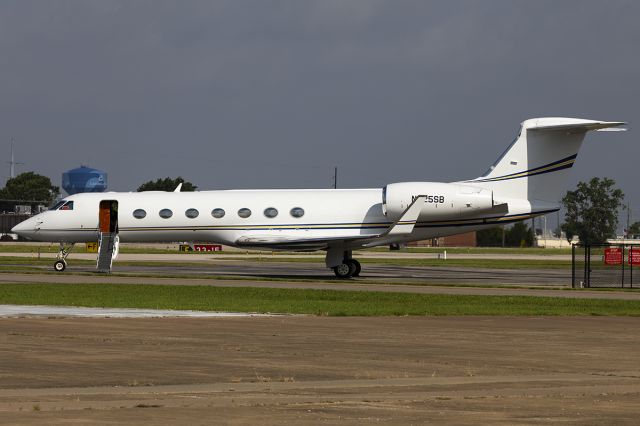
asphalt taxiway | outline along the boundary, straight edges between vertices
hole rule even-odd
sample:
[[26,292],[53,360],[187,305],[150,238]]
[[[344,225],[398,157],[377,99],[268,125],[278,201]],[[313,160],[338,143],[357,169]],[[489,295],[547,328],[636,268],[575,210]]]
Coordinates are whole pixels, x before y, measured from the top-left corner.
[[[283,261],[282,256],[265,255],[257,260],[255,255],[239,257],[235,255],[228,256],[199,254],[187,255],[156,254],[150,255],[127,254],[119,256],[113,265],[113,273],[143,274],[158,276],[169,276],[177,274],[190,277],[209,276],[236,278],[235,277],[263,279],[306,279],[325,280],[334,278],[331,270],[325,267],[323,261],[303,255],[291,261]],[[447,266],[445,259],[440,266],[413,266],[389,263],[384,260],[397,258],[392,254],[384,253],[363,258],[363,268],[362,277],[370,281],[384,282],[395,281],[440,284],[532,286],[539,287],[571,287],[571,267],[560,269],[542,268],[532,269],[473,268],[454,266]],[[75,259],[95,260],[95,256],[82,253],[69,257],[69,271],[90,273],[95,271],[95,267],[73,263]],[[0,263],[11,267],[11,260],[4,260],[0,253]],[[53,260],[51,266],[39,266],[44,271],[52,271]],[[35,258],[35,255],[23,253],[21,257]],[[545,260],[547,256],[537,256],[538,260]]]

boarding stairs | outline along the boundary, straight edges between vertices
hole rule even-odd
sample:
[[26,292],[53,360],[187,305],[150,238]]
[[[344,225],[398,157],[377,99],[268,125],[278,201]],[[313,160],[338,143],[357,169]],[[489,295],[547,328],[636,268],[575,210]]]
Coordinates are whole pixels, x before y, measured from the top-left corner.
[[111,271],[113,261],[118,255],[119,237],[117,232],[101,232],[100,234],[97,263],[97,271],[107,273]]

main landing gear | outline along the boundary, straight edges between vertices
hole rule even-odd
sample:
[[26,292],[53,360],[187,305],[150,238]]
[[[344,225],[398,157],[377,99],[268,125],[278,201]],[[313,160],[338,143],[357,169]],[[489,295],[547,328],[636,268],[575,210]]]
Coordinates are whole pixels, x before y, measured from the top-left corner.
[[332,267],[333,270],[336,276],[339,278],[345,279],[359,276],[362,268],[360,263],[356,260],[352,258],[352,251],[348,250],[343,252],[343,257],[342,262]]
[[357,260],[353,259],[345,259],[342,263],[332,268],[334,272],[337,277],[345,279],[359,276],[361,271],[361,265]]
[[352,250],[345,250],[343,246],[330,246],[327,250],[327,254],[325,260],[326,266],[332,269],[337,277],[342,279],[346,279],[359,276],[361,271],[361,266],[359,262],[352,258]]
[[67,245],[61,242],[60,245],[60,250],[58,254],[54,263],[54,271],[61,272],[65,270],[67,265],[66,259],[76,243],[74,243]]

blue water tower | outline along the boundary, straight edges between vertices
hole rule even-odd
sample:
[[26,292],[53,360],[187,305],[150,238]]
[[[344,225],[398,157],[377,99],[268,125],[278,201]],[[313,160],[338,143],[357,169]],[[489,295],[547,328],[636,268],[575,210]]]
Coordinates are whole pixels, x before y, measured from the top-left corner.
[[107,173],[102,171],[84,166],[70,170],[62,174],[62,188],[70,195],[86,192],[104,192],[107,188]]

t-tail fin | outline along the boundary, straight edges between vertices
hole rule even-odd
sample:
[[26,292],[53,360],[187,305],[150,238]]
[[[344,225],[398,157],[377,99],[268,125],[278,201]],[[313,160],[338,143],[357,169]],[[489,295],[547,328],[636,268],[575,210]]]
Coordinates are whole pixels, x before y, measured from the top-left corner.
[[476,183],[494,191],[494,198],[498,201],[502,199],[525,199],[532,202],[557,203],[564,192],[569,170],[573,166],[586,132],[593,130],[599,131],[626,130],[618,127],[627,123],[621,122],[610,122],[570,118],[550,117],[531,119],[523,121],[519,135],[484,175],[466,183]]

